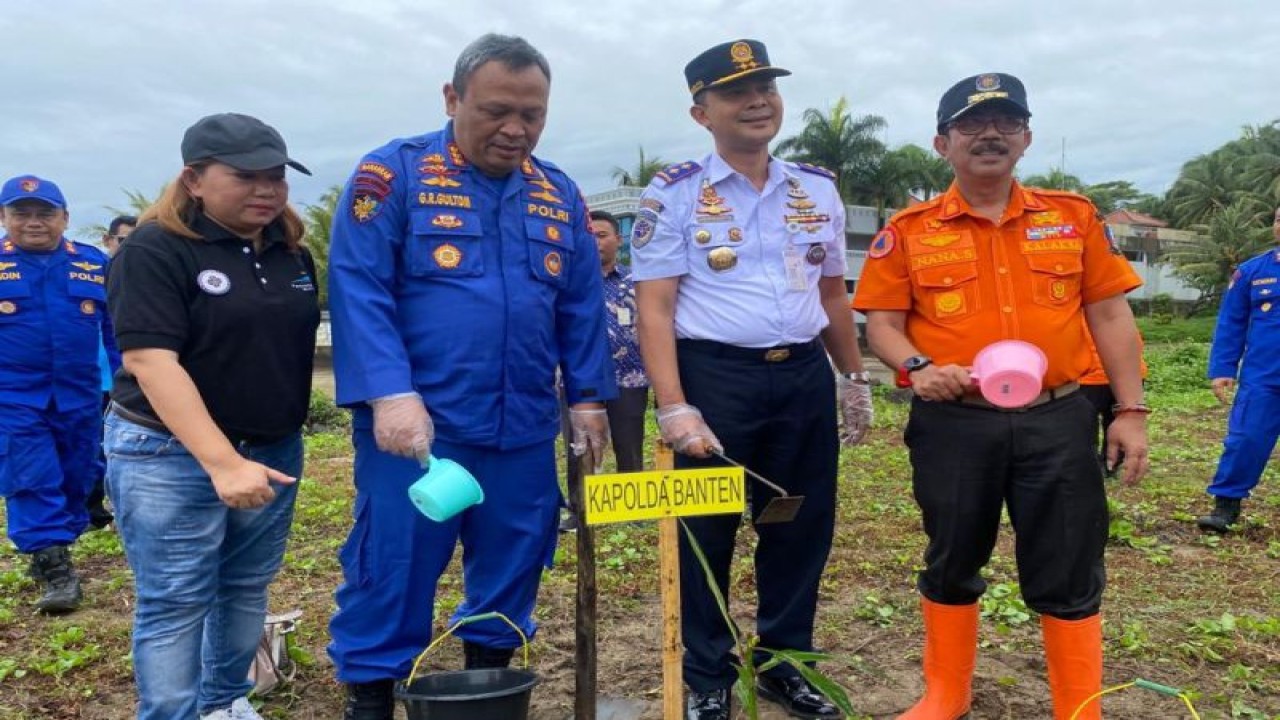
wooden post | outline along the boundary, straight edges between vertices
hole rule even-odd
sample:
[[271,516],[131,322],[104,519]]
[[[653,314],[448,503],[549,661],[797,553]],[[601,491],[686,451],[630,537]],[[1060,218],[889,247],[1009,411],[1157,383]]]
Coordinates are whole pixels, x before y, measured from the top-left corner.
[[594,530],[585,523],[585,507],[583,501],[585,477],[592,469],[589,453],[579,458],[574,456],[571,449],[567,448],[567,482],[570,508],[576,514],[577,580],[575,651],[575,720],[596,720],[597,712],[597,593]]
[[[679,528],[677,518],[664,518],[659,521],[659,580],[661,593],[663,633],[662,650],[663,684],[663,720],[680,720],[684,717],[683,698],[680,595]],[[674,468],[674,456],[672,447],[660,439],[655,441],[655,470],[670,470]]]

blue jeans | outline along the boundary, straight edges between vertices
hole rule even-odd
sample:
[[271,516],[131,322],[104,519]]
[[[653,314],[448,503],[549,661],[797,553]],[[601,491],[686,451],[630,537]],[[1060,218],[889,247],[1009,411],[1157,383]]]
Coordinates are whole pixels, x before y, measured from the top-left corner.
[[[226,707],[252,689],[247,676],[262,631],[267,605],[267,588],[281,565],[293,512],[297,485],[274,485],[277,497],[265,507],[249,510],[233,510],[220,501],[208,475],[176,437],[131,423],[111,412],[106,419],[107,490],[117,514],[117,526],[135,577],[136,603],[132,648],[139,699],[138,720],[192,720],[200,714]],[[303,446],[300,433],[270,445],[238,448],[243,456],[294,477],[301,477]]]

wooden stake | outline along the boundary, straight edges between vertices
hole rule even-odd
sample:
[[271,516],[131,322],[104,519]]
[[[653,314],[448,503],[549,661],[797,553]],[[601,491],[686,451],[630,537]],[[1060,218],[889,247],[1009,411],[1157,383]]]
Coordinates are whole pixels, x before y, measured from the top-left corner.
[[[664,518],[659,521],[659,578],[661,593],[663,632],[662,653],[663,681],[663,720],[680,720],[684,717],[683,698],[681,621],[680,602],[680,566],[678,548],[679,529],[677,518]],[[660,439],[655,441],[655,470],[674,470],[674,454],[670,445]]]
[[567,482],[570,506],[576,515],[577,578],[575,653],[575,720],[596,720],[597,712],[597,593],[594,530],[585,523],[585,508],[583,503],[585,476],[592,471],[589,453],[577,459],[567,447]]

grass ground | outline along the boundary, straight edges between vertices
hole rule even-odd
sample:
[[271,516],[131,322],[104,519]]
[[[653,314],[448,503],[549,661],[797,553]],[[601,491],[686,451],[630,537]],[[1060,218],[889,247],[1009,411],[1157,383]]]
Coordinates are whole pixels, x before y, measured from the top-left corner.
[[[1192,520],[1208,506],[1202,490],[1216,463],[1226,415],[1203,386],[1204,344],[1151,343],[1153,470],[1141,487],[1113,486],[1108,588],[1104,606],[1108,685],[1140,677],[1187,689],[1203,717],[1276,720],[1280,714],[1280,475],[1269,469],[1248,510],[1241,532],[1222,538],[1200,534]],[[920,620],[913,583],[923,546],[901,434],[906,408],[879,397],[876,427],[867,443],[841,454],[840,519],[817,624],[818,644],[834,656],[822,667],[848,689],[864,718],[889,719],[911,704],[920,691]],[[37,590],[25,575],[25,558],[0,548],[0,718],[8,720],[115,720],[131,717],[133,696],[128,640],[132,608],[131,579],[116,534],[97,532],[84,535],[73,551],[87,582],[85,609],[63,618],[45,618],[30,610]],[[324,651],[332,594],[340,575],[335,556],[351,520],[350,447],[344,435],[322,432],[308,437],[308,465],[285,569],[273,589],[273,610],[302,607],[297,656],[303,666],[295,682],[265,699],[260,711],[268,718],[337,718],[342,698]],[[647,703],[647,718],[657,718],[661,690],[655,528],[649,524],[606,526],[599,530],[600,682],[607,693]],[[1020,599],[1008,531],[988,569],[973,718],[1044,718],[1050,715],[1037,622]],[[573,684],[574,543],[564,541],[545,580],[538,611],[541,626],[532,662],[544,681],[534,693],[534,718],[559,720],[571,715]],[[1132,688],[1106,698],[1108,719],[1189,718],[1180,702]],[[749,557],[753,535],[746,531],[733,575],[734,610],[742,627],[750,628],[754,577]],[[455,566],[440,584],[436,626],[459,601],[462,586]],[[460,666],[457,647],[451,645],[430,664],[440,669]]]

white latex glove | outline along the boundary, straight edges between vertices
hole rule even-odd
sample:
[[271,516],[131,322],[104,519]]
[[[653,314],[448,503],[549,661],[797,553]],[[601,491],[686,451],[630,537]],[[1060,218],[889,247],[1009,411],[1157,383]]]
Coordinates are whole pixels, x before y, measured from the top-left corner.
[[873,422],[873,411],[870,385],[856,382],[840,375],[837,379],[837,392],[842,421],[839,435],[841,444],[847,447],[860,444],[865,438]]
[[658,409],[656,415],[662,438],[677,451],[695,457],[708,457],[712,450],[723,453],[723,447],[704,420],[699,410],[691,405],[678,403],[664,406]]
[[572,435],[571,448],[575,456],[589,455],[593,473],[600,473],[603,468],[605,452],[609,444],[610,432],[607,411],[602,408],[571,408],[569,412]]
[[427,466],[434,435],[434,424],[420,396],[413,393],[378,398],[370,401],[373,411],[375,441],[380,450],[398,456],[417,460],[423,467]]

